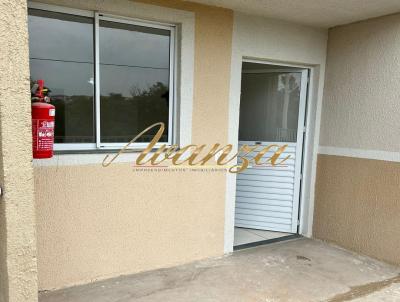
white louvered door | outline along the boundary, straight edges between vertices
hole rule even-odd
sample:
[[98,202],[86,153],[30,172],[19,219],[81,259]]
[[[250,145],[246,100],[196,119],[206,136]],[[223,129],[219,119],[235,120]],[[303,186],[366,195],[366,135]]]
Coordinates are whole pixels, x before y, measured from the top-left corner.
[[[239,132],[239,148],[243,145],[259,145],[257,151],[269,145],[287,145],[285,152],[281,154],[280,159],[291,157],[280,166],[262,165],[253,165],[237,175],[235,221],[235,226],[249,228],[293,233],[297,233],[303,144],[308,70],[284,71],[257,71],[243,72]],[[264,155],[261,162],[265,162],[277,149],[273,149]],[[249,153],[248,158],[253,158],[257,152]]]

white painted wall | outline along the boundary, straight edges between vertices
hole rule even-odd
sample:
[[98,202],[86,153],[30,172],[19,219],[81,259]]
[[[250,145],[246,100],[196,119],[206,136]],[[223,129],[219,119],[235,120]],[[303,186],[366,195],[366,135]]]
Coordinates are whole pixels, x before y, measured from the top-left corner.
[[[310,91],[308,110],[307,114],[306,153],[304,154],[306,162],[302,197],[303,201],[301,208],[302,223],[300,233],[307,236],[311,235],[313,205],[316,162],[316,157],[318,146],[319,128],[326,55],[327,30],[315,28],[259,17],[239,13],[235,13],[233,40],[230,99],[229,126],[229,143],[237,146],[240,99],[241,73],[241,66],[243,58],[261,60],[274,63],[291,65],[310,68],[311,72]],[[224,249],[227,254],[232,251],[233,243],[236,176],[228,173],[225,216],[225,237]]]

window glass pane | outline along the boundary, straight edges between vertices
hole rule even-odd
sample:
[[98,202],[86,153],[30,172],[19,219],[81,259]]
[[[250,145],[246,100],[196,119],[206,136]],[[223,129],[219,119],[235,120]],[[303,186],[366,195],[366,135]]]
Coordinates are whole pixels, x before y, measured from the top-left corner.
[[[101,20],[99,34],[100,75],[101,129],[101,142],[127,142],[147,127],[158,122],[165,122],[166,128],[161,141],[168,142],[169,96],[169,65],[170,43],[170,31]],[[139,141],[149,142],[157,130],[153,130]]]
[[239,139],[243,141],[285,142],[296,142],[297,136],[300,93],[301,73],[242,73],[242,80],[240,114]]
[[94,110],[94,77],[93,32],[93,18],[29,9],[29,37],[31,82],[42,78],[45,82],[45,86],[51,90],[51,103],[56,106],[55,143],[95,143]]

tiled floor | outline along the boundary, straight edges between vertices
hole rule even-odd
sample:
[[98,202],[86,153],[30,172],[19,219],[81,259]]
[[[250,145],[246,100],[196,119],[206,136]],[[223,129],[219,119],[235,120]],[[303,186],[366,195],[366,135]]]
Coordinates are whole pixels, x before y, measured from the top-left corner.
[[234,246],[242,245],[244,244],[267,240],[274,239],[286,236],[293,235],[289,233],[276,232],[260,230],[235,227],[234,234]]

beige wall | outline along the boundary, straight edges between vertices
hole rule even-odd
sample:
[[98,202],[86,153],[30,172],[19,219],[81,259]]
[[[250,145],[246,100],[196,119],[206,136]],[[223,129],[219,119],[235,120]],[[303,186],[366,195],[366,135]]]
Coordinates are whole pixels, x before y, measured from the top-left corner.
[[[84,283],[99,279],[175,265],[198,259],[223,255],[224,230],[225,172],[135,172],[129,163],[116,164],[104,169],[100,162],[94,165],[43,167],[35,167],[35,196],[38,230],[38,264],[40,289],[49,289]],[[192,141],[206,143],[227,142],[227,128],[233,13],[228,10],[174,1],[145,1],[151,3],[194,12],[195,16],[195,48],[193,126]],[[79,1],[45,1],[54,4],[68,5],[77,8],[95,9],[106,11],[108,6],[101,1],[88,1],[83,4]],[[128,14],[131,1],[114,1],[112,7],[114,14]]]
[[397,14],[339,27],[331,29],[329,33],[328,52],[320,141],[320,152],[327,155],[319,155],[314,220],[314,237],[334,242],[352,250],[394,263],[400,264],[398,252],[400,248],[399,234],[400,224],[398,217],[400,210],[399,198],[400,194],[400,120],[400,92],[399,88],[400,72],[398,57],[400,50],[400,14]]
[[37,301],[37,280],[34,203],[33,190],[33,172],[31,164],[31,123],[30,106],[26,8],[26,1],[2,0],[0,4],[0,42],[1,46],[0,59],[0,184],[4,189],[4,194],[0,199],[0,302],[8,302]]
[[35,182],[38,228],[38,263],[40,288],[45,289],[61,287],[136,272],[171,266],[207,257],[222,255],[223,251],[224,172],[135,172],[130,164],[116,164],[105,169],[99,165],[35,168]]
[[354,251],[396,264],[400,264],[400,222],[399,218],[400,208],[399,198],[400,194],[400,163],[356,158],[325,155],[320,155],[318,161],[316,196],[317,205],[315,209],[314,230],[315,237],[329,240]]
[[[39,281],[40,289],[51,289],[139,271],[174,265],[223,253],[226,174],[220,173],[134,172],[129,164],[116,164],[106,169],[96,165],[38,167],[34,169]],[[28,89],[28,56],[26,22],[26,1],[0,1],[0,11],[13,12],[0,17],[0,40],[2,47],[0,54],[0,119],[1,151],[0,180],[7,191],[0,204],[0,301],[35,301],[37,288],[34,214],[30,138],[30,115]],[[320,145],[390,151],[398,151],[398,122],[395,118],[399,112],[397,89],[398,66],[393,61],[399,45],[399,17],[396,15],[333,29],[330,33],[327,82]],[[319,238],[334,241],[351,249],[393,262],[400,263],[395,253],[398,224],[392,213],[398,211],[396,201],[399,186],[398,163],[320,156],[318,176],[314,233]],[[143,2],[195,12],[195,68],[193,122],[193,142],[226,142],[228,138],[228,117],[235,116],[229,110],[229,92],[233,15],[232,11],[179,1],[143,0]],[[253,29],[275,39],[253,39],[255,35],[239,36],[243,45],[253,45],[247,56],[318,66],[315,72],[323,75],[324,42],[326,37],[323,31],[240,15],[243,22],[242,32],[254,33]],[[101,10],[110,3],[102,1],[83,1],[48,0],[47,2]],[[113,13],[129,14],[129,1],[113,1]],[[323,80],[314,82],[315,95],[321,94]],[[318,106],[310,117],[318,120]],[[286,41],[280,33],[292,38]],[[376,194],[369,189],[376,185]],[[351,222],[353,217],[357,218],[357,224]],[[376,214],[380,219],[369,219]]]
[[[150,173],[143,176],[129,170],[129,165],[125,164],[106,170],[98,166],[79,166],[37,167],[35,171],[36,194],[38,223],[39,279],[41,289],[56,288],[117,275],[173,265],[201,258],[219,255],[232,249],[233,233],[233,215],[234,203],[224,204],[225,200],[235,200],[225,193],[226,175],[219,173]],[[195,61],[193,119],[193,142],[224,143],[228,138],[228,130],[236,129],[231,123],[237,121],[238,103],[235,96],[229,101],[230,80],[234,75],[235,90],[240,88],[241,61],[243,55],[288,63],[298,63],[313,68],[313,108],[310,115],[312,138],[316,126],[317,104],[321,98],[324,70],[327,31],[289,23],[239,14],[235,14],[235,48],[233,52],[235,57],[231,60],[232,47],[233,13],[227,10],[179,1],[143,0],[139,2],[195,12]],[[46,0],[50,3],[88,8],[92,6],[93,1],[82,4],[78,1]],[[127,1],[117,1],[118,5],[113,6],[113,14],[123,4],[125,14],[130,9]],[[147,189],[149,183],[157,183],[160,189],[151,193]],[[98,209],[102,216],[90,219],[90,212]],[[237,129],[229,138],[230,143],[237,142]],[[113,224],[110,230],[103,226],[107,219]],[[188,205],[180,212],[175,211],[179,204]],[[100,263],[96,261],[100,256],[108,260]],[[119,236],[115,236],[115,229],[123,231]],[[96,8],[102,10],[100,3],[95,1]],[[125,228],[128,219],[126,215],[133,218]],[[234,185],[227,193],[235,192]],[[73,228],[77,223],[84,228]],[[153,216],[159,223],[150,221]],[[102,179],[110,182],[105,186]],[[138,187],[137,183],[143,184],[144,188]],[[235,69],[231,74],[231,63]],[[203,205],[198,208],[199,199]],[[68,218],[63,217],[70,211]],[[134,237],[132,241],[124,239]],[[160,204],[161,200],[168,205]],[[176,190],[182,188],[182,193]],[[109,196],[115,196],[115,201]]]
[[400,49],[400,14],[379,18],[331,29],[329,34],[327,68],[321,129],[320,145],[329,146],[398,152],[400,132],[399,120],[400,112],[400,92],[399,88],[400,78],[400,66],[398,60]]

